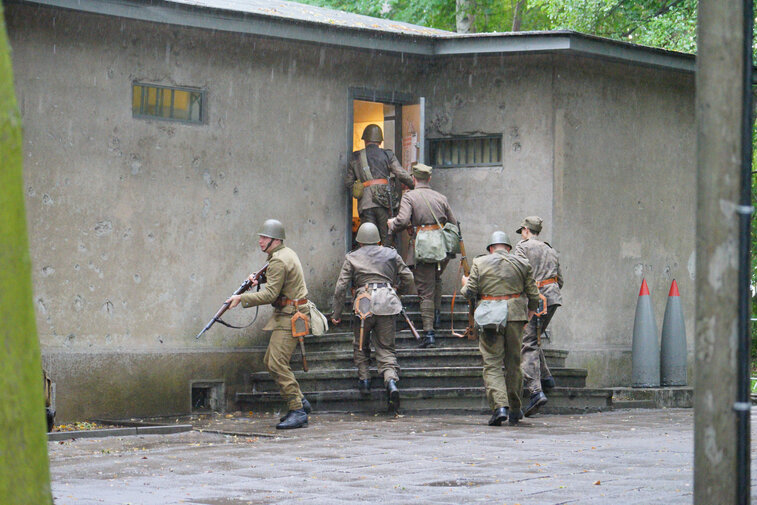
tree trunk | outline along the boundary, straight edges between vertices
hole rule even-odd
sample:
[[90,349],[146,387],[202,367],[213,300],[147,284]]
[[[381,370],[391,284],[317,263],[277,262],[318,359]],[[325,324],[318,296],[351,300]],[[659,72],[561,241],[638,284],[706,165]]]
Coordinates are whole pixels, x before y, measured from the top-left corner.
[[515,32],[520,31],[521,28],[522,16],[524,8],[525,8],[526,0],[518,0],[515,5],[513,11],[513,16],[512,31]]
[[474,0],[456,0],[456,29],[457,33],[473,33],[473,26],[475,19],[473,12]]
[[0,495],[3,505],[51,504],[52,498],[50,486],[41,362],[36,328],[30,270],[30,263],[23,192],[21,123],[14,92],[12,68],[2,5],[0,3],[0,158],[2,165],[0,172],[0,269],[0,368],[0,389],[3,395],[0,407]]

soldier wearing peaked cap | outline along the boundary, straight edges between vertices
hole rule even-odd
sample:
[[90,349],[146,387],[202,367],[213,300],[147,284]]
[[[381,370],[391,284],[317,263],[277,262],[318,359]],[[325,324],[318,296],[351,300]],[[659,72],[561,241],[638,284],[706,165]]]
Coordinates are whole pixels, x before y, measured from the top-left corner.
[[[240,295],[234,295],[227,300],[230,309],[241,303],[244,308],[268,304],[274,307],[274,313],[263,329],[273,331],[263,361],[269,373],[278,385],[282,396],[287,403],[289,410],[276,427],[278,429],[291,429],[306,426],[311,406],[304,397],[290,366],[290,359],[298,343],[292,332],[292,317],[297,312],[309,314],[308,294],[300,261],[296,253],[284,245],[285,231],[282,223],[274,219],[268,219],[263,225],[258,233],[258,244],[262,252],[267,253],[268,268],[266,272],[265,288],[257,292],[247,292]],[[251,275],[252,286],[258,285],[258,280]]]
[[[391,247],[393,239],[387,232],[387,222],[390,212],[390,205],[396,207],[391,210],[392,215],[396,210],[401,196],[400,183],[413,188],[413,181],[410,175],[401,165],[392,151],[379,147],[384,138],[381,129],[377,124],[370,124],[364,130],[362,138],[365,142],[365,148],[352,154],[344,179],[345,188],[352,191],[354,197],[358,199],[358,211],[361,223],[370,222],[377,226],[382,244]],[[391,182],[391,176],[396,177],[397,181]],[[390,199],[389,191],[393,192]]]
[[[474,258],[469,277],[463,276],[461,294],[471,300],[479,299],[475,314],[476,324],[482,329],[479,333],[479,346],[483,360],[483,377],[488,403],[493,412],[488,424],[492,426],[500,426],[506,419],[510,425],[516,425],[523,416],[521,408],[522,376],[520,362],[523,324],[534,315],[539,302],[539,296],[528,261],[522,257],[511,253],[511,243],[505,232],[494,231],[487,247],[488,254]],[[504,375],[502,369],[504,363]]]
[[529,393],[529,399],[524,410],[527,417],[535,414],[541,406],[547,403],[547,398],[542,389],[554,387],[554,380],[546,363],[540,337],[548,325],[557,309],[562,303],[561,290],[563,279],[557,252],[547,243],[537,239],[543,225],[543,220],[537,216],[530,216],[525,218],[516,232],[522,236],[515,249],[515,253],[527,259],[531,266],[537,287],[546,300],[546,315],[532,318],[524,330],[522,350],[522,367],[525,388]]
[[378,245],[380,237],[377,227],[371,223],[363,223],[359,228],[356,238],[360,248],[346,255],[335,289],[332,322],[339,324],[346,295],[351,283],[355,287],[356,307],[360,298],[369,297],[370,313],[363,322],[363,339],[360,338],[360,323],[354,325],[355,335],[353,346],[353,357],[358,370],[358,389],[363,394],[370,394],[370,381],[369,362],[371,353],[370,346],[372,340],[375,348],[379,374],[383,377],[390,409],[396,412],[399,407],[399,391],[396,384],[399,380],[399,369],[395,349],[395,315],[401,312],[402,306],[395,285],[400,294],[409,292],[413,286],[413,275],[395,249]]
[[[390,232],[412,228],[415,234],[423,230],[438,230],[447,223],[458,225],[446,197],[430,187],[432,167],[419,163],[412,167],[415,189],[407,192],[403,195],[397,217],[389,220],[388,224]],[[432,262],[419,261],[418,247],[415,252],[416,259],[413,269],[417,290],[420,300],[420,308],[423,325],[424,337],[421,347],[433,347],[435,343],[435,327],[439,325],[442,290],[442,274],[450,258]]]

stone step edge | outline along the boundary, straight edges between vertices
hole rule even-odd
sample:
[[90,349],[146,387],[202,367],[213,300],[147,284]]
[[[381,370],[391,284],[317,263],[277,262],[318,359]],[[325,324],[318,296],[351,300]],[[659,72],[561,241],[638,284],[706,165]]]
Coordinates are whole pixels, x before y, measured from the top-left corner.
[[[423,367],[401,368],[401,375],[405,377],[416,377],[431,372],[429,376],[440,376],[444,377],[467,376],[474,375],[480,377],[482,372],[482,366],[474,366],[466,367],[462,366],[460,367]],[[356,378],[356,368],[348,369],[331,369],[313,370],[306,372],[299,370],[292,371],[298,379],[302,378],[306,379],[310,377],[327,379],[332,378],[338,379],[347,378]],[[589,374],[586,369],[579,368],[559,367],[554,367],[550,369],[554,375],[561,376],[570,376],[585,377]],[[254,372],[250,374],[250,379],[261,382],[273,380],[268,372]],[[371,377],[378,377],[378,373],[376,368],[370,367]]]
[[[484,396],[485,392],[485,387],[437,388],[402,388],[400,383],[400,396],[408,399],[437,398],[451,398],[464,397],[471,393]],[[363,395],[355,389],[343,390],[333,390],[304,393],[312,404],[321,401],[354,400],[360,400],[369,401],[386,398],[384,388],[372,388],[369,394]],[[600,398],[612,398],[612,391],[605,388],[556,387],[550,391],[550,395],[563,398],[593,397]],[[253,401],[282,401],[279,392],[240,392],[235,394],[238,402],[248,400]]]

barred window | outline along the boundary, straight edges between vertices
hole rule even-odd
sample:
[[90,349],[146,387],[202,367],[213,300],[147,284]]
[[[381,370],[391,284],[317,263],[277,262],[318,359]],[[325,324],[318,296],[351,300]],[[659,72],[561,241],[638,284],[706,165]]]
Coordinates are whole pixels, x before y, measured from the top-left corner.
[[448,168],[461,167],[473,167],[500,166],[502,162],[502,135],[487,135],[489,136],[466,137],[454,137],[429,139],[429,160],[434,167]]
[[133,91],[133,98],[132,107],[133,117],[179,121],[193,123],[203,123],[205,115],[205,91],[196,89],[164,86],[134,82],[132,87]]

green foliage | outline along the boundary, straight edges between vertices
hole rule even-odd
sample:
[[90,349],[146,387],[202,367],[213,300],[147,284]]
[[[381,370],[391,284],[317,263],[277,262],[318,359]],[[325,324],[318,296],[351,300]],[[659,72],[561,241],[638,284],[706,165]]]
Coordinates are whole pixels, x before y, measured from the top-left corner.
[[541,9],[547,16],[550,22],[549,29],[569,29],[589,34],[656,47],[693,53],[696,49],[696,28],[697,0],[531,0],[533,5]]
[[0,371],[0,389],[3,393],[0,411],[0,495],[3,505],[51,504],[52,498],[49,483],[42,375],[33,306],[28,242],[27,238],[22,173],[21,123],[14,92],[10,53],[2,8],[0,3],[0,323]]

